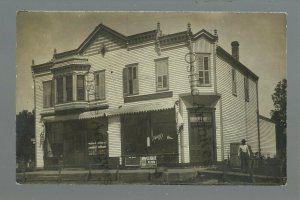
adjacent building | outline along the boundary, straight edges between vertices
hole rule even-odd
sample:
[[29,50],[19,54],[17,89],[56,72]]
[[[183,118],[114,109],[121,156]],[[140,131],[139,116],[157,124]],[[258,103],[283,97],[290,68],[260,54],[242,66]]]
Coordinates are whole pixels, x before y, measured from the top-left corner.
[[82,166],[115,163],[124,166],[141,166],[149,164],[168,165],[210,165],[228,158],[231,144],[239,142],[245,137],[254,152],[260,152],[260,128],[258,101],[258,77],[239,61],[239,42],[232,42],[232,52],[228,53],[218,45],[218,35],[216,29],[213,34],[203,29],[193,34],[189,23],[186,31],[165,35],[158,24],[154,30],[127,36],[101,24],[85,39],[77,49],[60,53],[54,51],[53,58],[47,63],[32,65],[34,84],[34,96],[36,115],[36,167],[41,168],[61,163],[65,166]]

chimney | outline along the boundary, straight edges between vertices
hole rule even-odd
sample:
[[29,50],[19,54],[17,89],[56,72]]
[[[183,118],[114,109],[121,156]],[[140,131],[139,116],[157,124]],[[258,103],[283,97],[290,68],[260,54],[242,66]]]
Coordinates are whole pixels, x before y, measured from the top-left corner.
[[234,41],[231,43],[232,51],[232,55],[238,62],[239,60],[239,45],[238,41]]

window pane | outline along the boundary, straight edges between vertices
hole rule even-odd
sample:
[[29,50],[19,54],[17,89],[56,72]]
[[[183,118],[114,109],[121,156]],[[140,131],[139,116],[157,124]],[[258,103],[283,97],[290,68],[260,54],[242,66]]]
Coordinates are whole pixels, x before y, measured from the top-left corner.
[[208,70],[208,57],[204,57],[204,69],[207,70]]
[[43,105],[44,107],[48,107],[52,106],[52,98],[51,100],[52,96],[52,81],[46,81],[48,82],[43,82]]
[[167,75],[166,75],[164,76],[163,77],[163,88],[167,88],[168,87],[167,83],[168,85],[167,80]]
[[131,80],[129,80],[129,94],[133,94],[133,81]]
[[61,77],[59,78],[57,78],[57,102],[59,103],[63,103],[63,78]]
[[132,67],[129,67],[129,80],[132,80]]
[[83,100],[85,99],[84,84],[84,75],[78,75],[77,78],[77,100]]
[[159,76],[157,80],[157,88],[162,88],[162,76]]
[[70,76],[66,76],[66,92],[67,98],[66,98],[68,102],[71,101],[72,101],[73,97],[73,88],[72,75],[68,75]]
[[205,83],[208,84],[209,84],[209,72],[207,70],[205,73]]
[[132,68],[133,72],[133,79],[136,79],[136,67],[134,67]]
[[204,83],[203,78],[199,78],[200,85],[201,84],[203,84]]

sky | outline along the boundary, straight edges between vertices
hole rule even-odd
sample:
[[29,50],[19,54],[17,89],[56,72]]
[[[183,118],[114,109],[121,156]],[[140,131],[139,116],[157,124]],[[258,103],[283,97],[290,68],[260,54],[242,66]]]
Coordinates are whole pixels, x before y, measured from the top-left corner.
[[219,38],[218,45],[231,54],[231,41],[239,41],[240,61],[259,77],[259,91],[258,89],[260,114],[270,118],[270,112],[273,108],[273,104],[271,96],[277,83],[286,77],[286,15],[282,13],[254,13],[202,12],[20,12],[17,14],[16,75],[16,114],[25,109],[30,111],[34,108],[33,87],[33,81],[31,71],[31,65],[33,58],[36,64],[47,62],[52,59],[54,48],[59,53],[77,48],[101,22],[105,25],[124,35],[130,35],[156,29],[157,22],[160,22],[163,34],[169,34],[187,30],[187,23],[191,23],[192,32],[195,33],[203,29],[213,33],[213,29],[217,29]]

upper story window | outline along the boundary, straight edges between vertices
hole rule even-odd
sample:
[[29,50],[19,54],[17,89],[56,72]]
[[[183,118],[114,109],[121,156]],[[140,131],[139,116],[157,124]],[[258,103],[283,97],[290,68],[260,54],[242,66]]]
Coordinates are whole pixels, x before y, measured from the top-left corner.
[[[67,102],[71,102],[75,100],[85,100],[85,93],[84,80],[85,76],[83,75],[74,75],[70,74],[70,75],[61,76],[56,78],[56,100],[57,104],[65,103]],[[74,85],[75,84],[76,86],[76,88],[75,90]],[[75,82],[75,80],[76,81],[76,85]]]
[[52,81],[47,81],[43,82],[43,107],[46,108],[52,107],[54,102],[53,101],[53,94],[54,90]]
[[232,69],[232,93],[233,95],[237,95],[237,85],[236,74],[236,70],[234,69]]
[[245,97],[245,101],[249,102],[249,81],[248,77],[245,76],[244,79],[244,87]]
[[57,77],[59,78],[56,78],[56,84],[57,100],[58,105],[59,103],[63,103],[64,101],[64,89],[62,88],[64,88],[63,84],[64,86],[63,81],[64,83],[63,79],[65,78],[61,77]]
[[196,57],[196,69],[198,69],[199,77],[199,85],[197,86],[209,86],[211,84],[210,75],[210,56],[207,54],[197,54]]
[[67,75],[66,78],[66,102],[71,102],[73,99],[73,80],[72,75]]
[[77,75],[77,100],[85,100],[85,91],[84,82],[85,76],[83,75]]
[[94,76],[95,76],[94,81],[95,79],[95,99],[104,100],[105,98],[105,72],[104,70],[102,71],[96,72]]
[[138,64],[130,64],[132,65],[127,65],[123,70],[123,90],[124,96],[135,95],[139,93],[138,80]]
[[168,59],[166,58],[163,59],[155,60],[156,72],[156,87],[157,91],[164,90],[168,90],[169,85],[168,80]]

